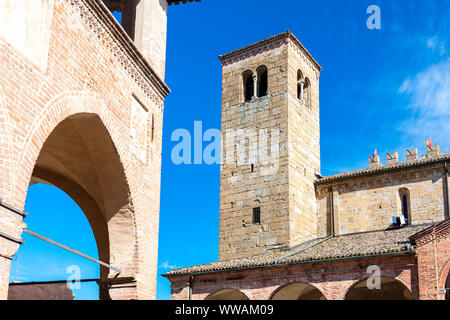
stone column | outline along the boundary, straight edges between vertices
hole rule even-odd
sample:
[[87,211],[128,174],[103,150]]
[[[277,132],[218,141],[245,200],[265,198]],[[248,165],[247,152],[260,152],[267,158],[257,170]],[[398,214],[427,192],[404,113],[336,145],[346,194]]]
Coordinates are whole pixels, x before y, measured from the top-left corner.
[[299,83],[300,87],[300,100],[303,100],[304,98],[304,83],[303,81]]
[[[123,28],[134,42],[136,46],[162,80],[164,80],[165,72],[166,48],[167,24],[167,9],[168,5],[166,0],[121,0],[120,5],[120,10],[122,14],[122,19],[121,23]],[[109,3],[111,10],[115,10],[112,4]]]
[[258,85],[257,80],[258,80],[256,75],[254,75],[252,76],[253,82],[253,90],[254,90],[253,94],[253,98],[256,98],[257,96]]
[[165,75],[166,48],[167,26],[167,9],[168,5],[166,0],[137,0],[136,5],[134,37],[135,44],[142,54],[148,61],[162,79],[164,79]]
[[179,279],[171,279],[169,276],[168,278],[171,283],[171,300],[189,300],[190,285],[189,278],[187,277],[183,277]]

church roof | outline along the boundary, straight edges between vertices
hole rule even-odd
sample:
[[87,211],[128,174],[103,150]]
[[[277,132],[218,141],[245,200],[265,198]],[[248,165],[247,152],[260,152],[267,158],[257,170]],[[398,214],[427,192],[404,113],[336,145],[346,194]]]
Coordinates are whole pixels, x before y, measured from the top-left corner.
[[398,229],[384,230],[351,234],[316,240],[289,250],[270,251],[264,254],[250,257],[218,262],[173,270],[167,273],[165,276],[188,275],[194,274],[211,273],[244,269],[271,267],[286,265],[311,263],[334,260],[342,260],[351,258],[381,256],[386,255],[402,254],[414,252],[414,248],[412,243],[409,238],[417,233],[430,227],[430,224],[426,225],[412,226]]
[[359,170],[351,171],[335,175],[323,177],[315,182],[318,185],[340,180],[345,180],[343,179],[358,177],[393,171],[399,171],[410,168],[426,166],[447,161],[450,161],[450,154],[447,154],[436,157],[428,158],[424,158],[412,161],[408,161],[392,165],[377,167]]

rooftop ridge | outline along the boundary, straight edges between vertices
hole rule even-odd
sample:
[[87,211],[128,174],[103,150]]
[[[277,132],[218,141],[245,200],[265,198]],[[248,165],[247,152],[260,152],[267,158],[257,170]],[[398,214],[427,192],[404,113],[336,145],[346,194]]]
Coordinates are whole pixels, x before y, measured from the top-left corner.
[[288,40],[292,40],[294,44],[296,44],[305,54],[311,61],[319,71],[320,73],[323,69],[319,64],[293,33],[289,30],[284,32],[270,37],[230,52],[219,56],[219,58],[224,66],[229,59],[232,59],[249,50],[259,48],[274,42],[283,40],[287,42]]
[[375,175],[381,173],[399,170],[410,168],[417,167],[443,162],[450,160],[450,154],[446,154],[437,157],[431,158],[422,158],[417,160],[404,162],[392,165],[372,167],[372,168],[361,169],[338,174],[324,177],[315,181],[315,184],[318,185],[334,181],[363,176],[370,175]]

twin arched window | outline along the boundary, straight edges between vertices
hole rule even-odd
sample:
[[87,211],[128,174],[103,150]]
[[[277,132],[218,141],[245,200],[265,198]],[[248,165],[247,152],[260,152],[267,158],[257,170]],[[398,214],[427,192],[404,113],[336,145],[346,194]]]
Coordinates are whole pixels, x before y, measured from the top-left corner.
[[297,98],[300,100],[305,102],[306,106],[311,107],[311,85],[310,81],[308,77],[304,77],[303,73],[299,70],[298,69],[297,76]]
[[243,88],[244,102],[250,101],[255,97],[265,97],[268,93],[268,70],[266,66],[261,66],[256,69],[256,74],[255,76],[251,70],[247,70],[243,73],[242,77],[243,81]]

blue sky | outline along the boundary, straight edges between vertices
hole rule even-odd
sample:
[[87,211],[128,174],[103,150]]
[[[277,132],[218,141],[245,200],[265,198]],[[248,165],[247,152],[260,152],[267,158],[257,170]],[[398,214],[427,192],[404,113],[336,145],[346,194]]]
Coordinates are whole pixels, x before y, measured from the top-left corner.
[[[171,151],[176,143],[170,140],[172,132],[180,127],[193,131],[194,121],[203,121],[203,129],[220,128],[221,74],[219,55],[290,29],[324,68],[320,80],[321,131],[321,152],[322,174],[328,175],[367,167],[367,158],[377,148],[382,161],[386,162],[385,152],[399,151],[401,162],[406,158],[406,149],[419,148],[419,154],[425,153],[424,141],[431,137],[445,153],[450,152],[450,13],[448,1],[402,0],[371,1],[359,0],[324,0],[318,1],[288,0],[283,2],[268,0],[203,0],[202,2],[169,7],[169,16],[166,81],[172,91],[165,103],[162,172],[159,259],[159,274],[167,272],[171,268],[212,262],[218,259],[219,193],[219,167],[215,165],[174,165],[171,161]],[[38,185],[31,187],[26,207],[31,213],[27,220],[30,228],[95,256],[95,241],[84,216],[72,201],[60,191],[52,187]],[[25,235],[26,244],[18,251],[19,271],[28,272],[21,281],[57,279],[65,278],[64,271],[68,264],[80,264],[84,278],[95,277],[99,270],[95,265],[29,238]],[[381,30],[370,30],[366,27],[367,7],[374,4],[381,8]],[[170,289],[168,281],[158,275],[158,299],[170,299]],[[84,288],[77,293],[77,298],[95,297],[95,290],[90,287]],[[31,267],[37,264],[40,258],[45,260],[38,271],[31,272]],[[58,233],[58,228],[65,227],[65,232]]]

